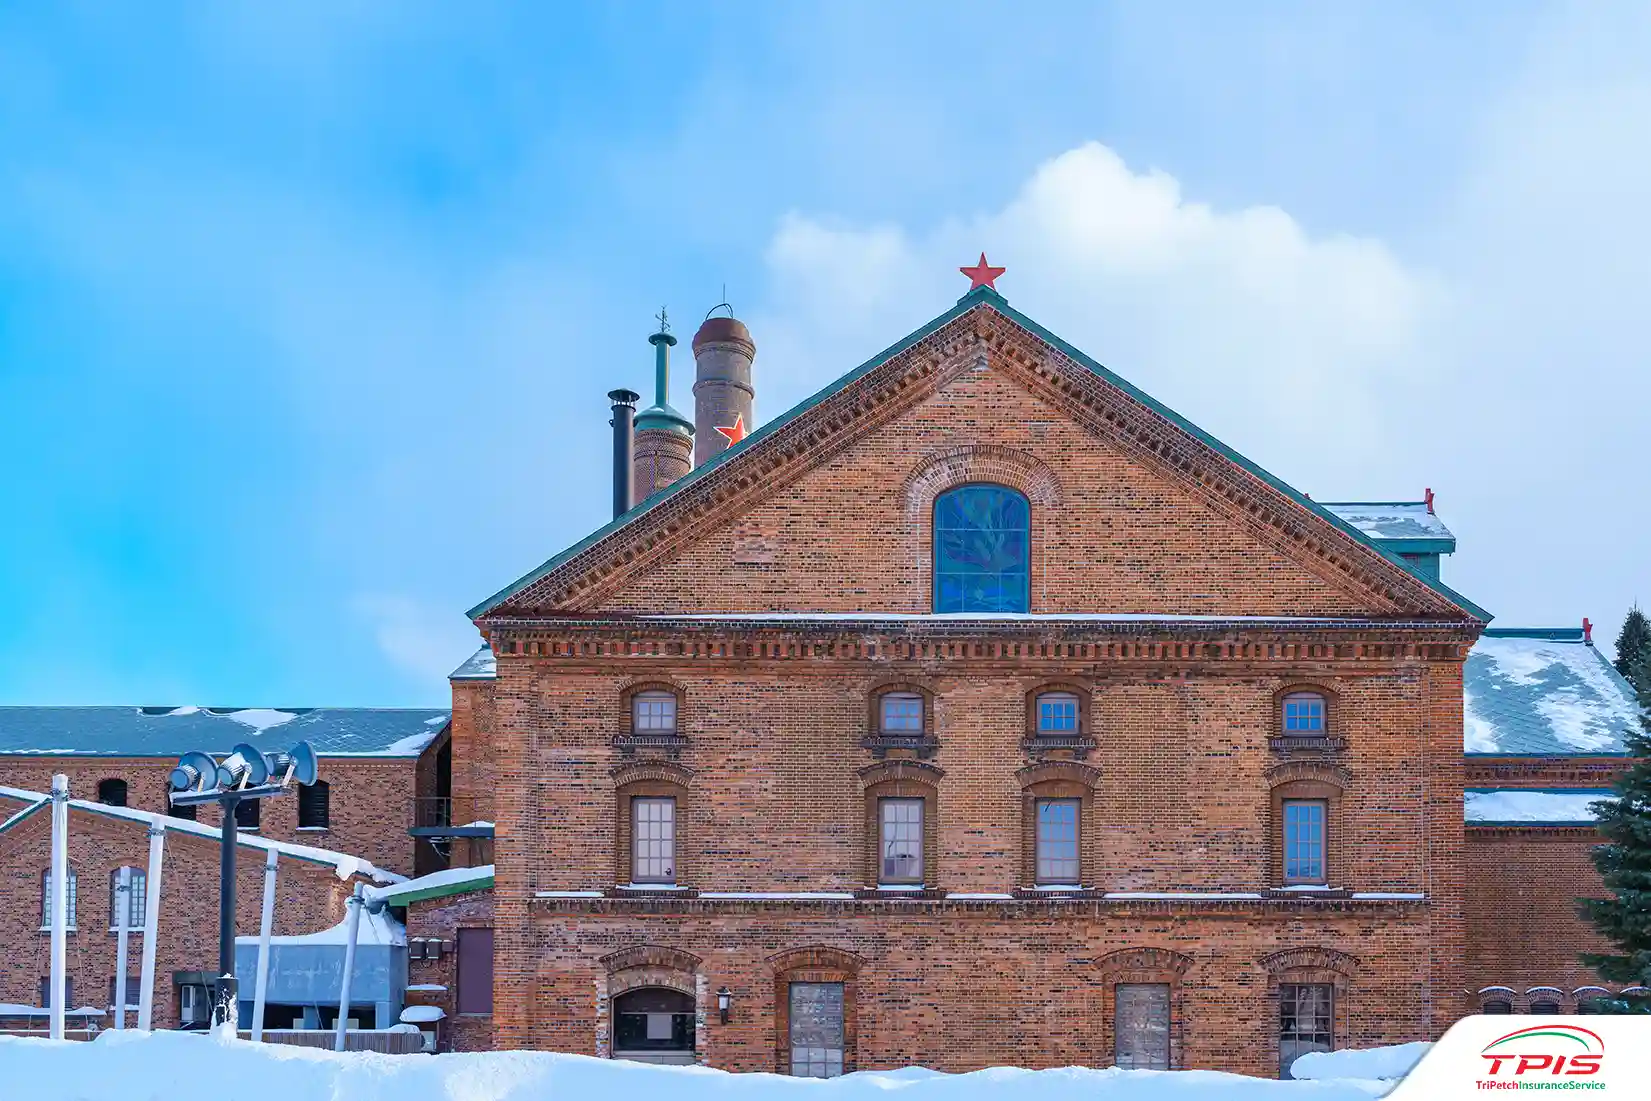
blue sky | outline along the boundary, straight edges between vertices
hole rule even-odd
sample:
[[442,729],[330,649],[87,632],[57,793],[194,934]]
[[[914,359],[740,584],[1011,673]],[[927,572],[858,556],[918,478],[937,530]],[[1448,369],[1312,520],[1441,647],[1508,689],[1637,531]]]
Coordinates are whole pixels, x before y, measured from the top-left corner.
[[474,647],[463,611],[606,518],[606,389],[648,378],[650,316],[665,302],[685,332],[727,291],[758,339],[758,420],[775,414],[948,306],[963,288],[953,269],[983,248],[1011,270],[1000,286],[1013,303],[1317,499],[1414,497],[1431,485],[1462,544],[1445,578],[1508,624],[1617,623],[1631,600],[1650,600],[1644,498],[1651,172],[1651,9],[1639,3],[700,4],[17,3],[0,11],[0,493],[0,702],[440,705],[446,672]]

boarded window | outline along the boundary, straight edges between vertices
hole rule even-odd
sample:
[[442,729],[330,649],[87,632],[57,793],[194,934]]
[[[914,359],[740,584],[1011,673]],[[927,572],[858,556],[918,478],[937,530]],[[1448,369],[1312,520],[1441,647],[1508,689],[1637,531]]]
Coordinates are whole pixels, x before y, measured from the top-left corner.
[[314,784],[300,785],[298,792],[297,803],[298,827],[303,828],[326,828],[330,823],[330,788],[326,781],[318,781]]
[[1332,1010],[1333,988],[1327,984],[1283,984],[1280,988],[1280,1078],[1292,1079],[1290,1069],[1296,1058],[1309,1052],[1327,1052],[1333,1049]]
[[489,928],[460,928],[456,934],[457,980],[456,1010],[460,1014],[491,1014],[493,1001],[493,930]]
[[839,982],[791,982],[789,986],[789,1015],[788,1019],[791,1075],[824,1078],[843,1074],[845,1041],[844,984]]
[[1115,1065],[1122,1068],[1168,1070],[1170,1065],[1170,988],[1168,984],[1154,983],[1118,983],[1115,988]]
[[923,853],[923,800],[912,798],[889,798],[880,800],[880,884],[921,884],[924,880]]

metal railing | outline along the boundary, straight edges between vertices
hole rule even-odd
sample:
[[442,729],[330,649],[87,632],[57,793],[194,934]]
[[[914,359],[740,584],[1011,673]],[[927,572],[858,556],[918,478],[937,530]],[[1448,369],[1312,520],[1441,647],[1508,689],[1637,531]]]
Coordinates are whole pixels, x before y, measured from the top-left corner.
[[470,797],[457,798],[446,796],[422,796],[415,798],[412,827],[426,829],[468,826],[482,817],[477,813],[476,801]]

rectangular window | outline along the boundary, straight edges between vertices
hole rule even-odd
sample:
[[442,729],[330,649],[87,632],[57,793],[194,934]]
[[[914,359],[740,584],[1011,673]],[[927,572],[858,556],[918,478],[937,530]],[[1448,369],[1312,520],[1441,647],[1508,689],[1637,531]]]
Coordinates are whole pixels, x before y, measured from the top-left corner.
[[843,1071],[845,1044],[844,984],[837,982],[791,982],[789,986],[789,1005],[788,1026],[791,1055],[790,1068],[792,1076],[827,1078],[841,1075]]
[[1333,989],[1327,984],[1282,984],[1280,988],[1280,1030],[1279,1035],[1280,1075],[1281,1079],[1292,1079],[1291,1066],[1300,1055],[1319,1051],[1329,1052],[1333,1047],[1332,1023]]
[[1077,713],[1077,696],[1064,693],[1047,693],[1038,697],[1038,730],[1040,734],[1074,734],[1078,730]]
[[1284,879],[1287,884],[1321,884],[1326,882],[1326,802],[1321,800],[1293,800],[1283,802],[1283,839]]
[[459,928],[456,933],[456,962],[457,974],[456,1011],[460,1014],[490,1014],[492,1010],[494,967],[493,932],[492,928]]
[[924,880],[923,855],[923,823],[924,801],[919,798],[886,798],[879,801],[880,829],[880,884],[921,884]]
[[[140,995],[141,975],[129,975],[125,992],[126,1009],[130,1012],[140,1010]],[[111,1010],[117,1008],[116,995],[116,978],[112,976],[109,982],[108,1005]]]
[[881,732],[911,736],[921,735],[923,731],[923,697],[913,693],[889,693],[881,696],[880,711]]
[[676,731],[676,696],[667,692],[645,692],[633,697],[633,724],[635,733],[671,733]]
[[256,831],[260,828],[261,812],[261,800],[255,799],[246,799],[237,803],[235,811],[235,820],[237,830]]
[[1080,883],[1079,852],[1079,801],[1075,799],[1052,799],[1036,801],[1036,884],[1041,885],[1076,885]]
[[[71,867],[67,877],[66,929],[74,930],[77,925],[77,875]],[[52,873],[48,868],[42,875],[42,928],[49,928],[52,923]]]
[[[39,1008],[46,1009],[51,1009],[50,993],[51,989],[51,979],[49,975],[41,977],[39,988]],[[75,1007],[74,996],[73,977],[65,975],[65,1009]]]
[[[130,892],[127,898],[127,929],[142,930],[145,919],[145,899],[146,873],[133,867],[130,871]],[[111,873],[110,890],[110,929],[117,929],[119,925],[117,910],[119,903],[119,880],[120,868]]]
[[1322,734],[1325,728],[1324,700],[1320,695],[1303,693],[1286,697],[1283,710],[1285,732],[1289,734]]
[[1115,1028],[1115,1065],[1121,1068],[1167,1070],[1170,1066],[1170,988],[1168,984],[1150,983],[1120,983],[1115,986],[1114,1024]]
[[676,880],[674,853],[675,830],[674,826],[675,798],[632,798],[633,855],[632,882],[674,884]]
[[330,787],[326,781],[318,781],[314,784],[299,786],[297,797],[297,816],[299,828],[316,829],[329,827],[330,821]]

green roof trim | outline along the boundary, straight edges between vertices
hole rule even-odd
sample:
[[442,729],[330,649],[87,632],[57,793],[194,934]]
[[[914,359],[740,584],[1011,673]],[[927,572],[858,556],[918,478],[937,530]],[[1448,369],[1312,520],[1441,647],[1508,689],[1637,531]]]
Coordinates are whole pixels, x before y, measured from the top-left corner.
[[721,451],[715,458],[648,498],[465,613],[473,619],[488,613],[610,534],[637,520],[670,496],[710,474],[737,453],[772,434],[890,360],[979,306],[989,306],[1041,339],[1122,392],[1174,424],[1281,493],[1417,579],[1477,619],[1489,621],[1492,615],[1434,578],[1422,574],[1404,560],[1266,470],[1257,465],[1030,318],[1009,306],[1003,295],[985,286],[968,291],[953,307],[749,435],[739,444]]
[[1580,627],[1556,628],[1509,628],[1486,628],[1483,633],[1486,637],[1499,638],[1527,638],[1554,641],[1583,641],[1584,633]]
[[389,906],[404,907],[413,903],[467,893],[493,889],[495,880],[493,874],[485,877],[446,884],[436,885],[405,892],[395,892],[385,889],[384,902]]

